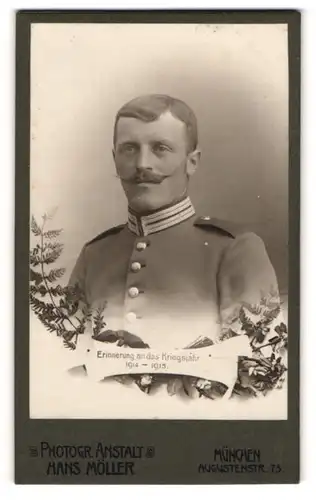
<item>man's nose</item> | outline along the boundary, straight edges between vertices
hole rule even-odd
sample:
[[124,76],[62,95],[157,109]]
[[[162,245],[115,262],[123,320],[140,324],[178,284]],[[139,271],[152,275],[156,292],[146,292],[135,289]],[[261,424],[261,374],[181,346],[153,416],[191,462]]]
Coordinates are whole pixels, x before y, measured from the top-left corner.
[[152,168],[152,157],[151,152],[149,147],[144,146],[140,149],[137,161],[137,168],[140,169],[144,169],[151,170]]

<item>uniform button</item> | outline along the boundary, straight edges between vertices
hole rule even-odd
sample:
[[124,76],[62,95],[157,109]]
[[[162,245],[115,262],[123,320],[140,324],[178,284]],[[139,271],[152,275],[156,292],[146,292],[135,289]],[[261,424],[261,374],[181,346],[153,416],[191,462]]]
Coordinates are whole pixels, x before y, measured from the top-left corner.
[[141,251],[142,250],[146,249],[147,245],[145,242],[138,242],[136,246],[137,250]]
[[135,322],[137,318],[136,314],[134,312],[130,312],[126,314],[126,319],[131,323]]
[[138,262],[134,262],[131,264],[131,268],[133,272],[138,272],[141,268],[141,264]]
[[134,287],[130,287],[132,288],[129,288],[128,293],[131,298],[134,298],[138,296],[139,295],[139,291],[138,288]]

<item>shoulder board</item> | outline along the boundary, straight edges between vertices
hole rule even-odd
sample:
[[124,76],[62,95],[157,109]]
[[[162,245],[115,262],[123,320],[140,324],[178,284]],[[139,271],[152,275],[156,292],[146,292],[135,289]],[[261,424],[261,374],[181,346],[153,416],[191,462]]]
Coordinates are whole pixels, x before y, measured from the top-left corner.
[[220,219],[212,218],[208,216],[202,216],[197,219],[194,224],[196,226],[201,227],[208,230],[213,230],[225,234],[230,237],[234,238],[240,234],[246,232],[246,230],[243,226],[233,222],[221,220]]
[[116,226],[109,229],[101,233],[94,238],[85,244],[87,246],[93,243],[101,240],[107,237],[107,236],[114,235],[118,233],[124,228],[126,224],[123,224]]

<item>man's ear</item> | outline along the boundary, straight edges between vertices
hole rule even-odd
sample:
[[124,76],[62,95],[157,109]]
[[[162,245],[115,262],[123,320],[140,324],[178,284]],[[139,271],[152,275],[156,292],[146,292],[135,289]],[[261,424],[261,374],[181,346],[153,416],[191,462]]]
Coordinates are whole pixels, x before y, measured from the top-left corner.
[[114,165],[117,173],[117,165],[115,159],[116,161],[116,153],[115,148],[113,145],[112,152],[112,154]]
[[199,149],[197,149],[190,153],[189,154],[187,160],[187,174],[188,176],[192,176],[196,171],[199,166],[200,162],[201,152]]
[[112,155],[115,168],[117,178],[118,176],[119,178],[119,175],[116,160],[115,162],[116,157],[115,159],[116,154],[114,146],[113,145],[112,151]]

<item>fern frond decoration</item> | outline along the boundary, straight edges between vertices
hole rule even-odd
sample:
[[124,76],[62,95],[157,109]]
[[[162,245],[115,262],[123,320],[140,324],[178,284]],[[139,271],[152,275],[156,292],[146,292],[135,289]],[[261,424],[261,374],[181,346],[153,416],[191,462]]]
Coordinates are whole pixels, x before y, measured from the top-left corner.
[[[30,282],[29,295],[31,308],[35,314],[49,332],[54,333],[63,339],[64,346],[71,350],[75,349],[79,335],[84,333],[87,321],[92,317],[88,307],[85,304],[84,295],[78,287],[63,286],[57,283],[65,274],[65,268],[61,267],[55,268],[51,267],[61,255],[64,247],[62,243],[59,242],[55,239],[62,233],[62,229],[53,229],[45,230],[46,223],[53,218],[54,212],[42,215],[42,223],[40,226],[33,215],[30,224],[32,233],[39,240],[30,251]],[[79,310],[81,304],[81,317],[76,316]]]
[[34,216],[32,216],[31,219],[31,227],[32,233],[36,236],[40,236],[41,234],[41,229],[36,220]]
[[106,325],[105,320],[104,322],[104,317],[103,313],[105,309],[105,304],[101,305],[103,306],[98,307],[94,316],[93,317],[93,336],[96,337],[98,336]]
[[71,350],[75,350],[76,348],[76,343],[74,342],[69,341],[64,339],[63,342],[64,347],[65,347]]
[[271,309],[268,309],[263,312],[264,321],[267,323],[270,323],[276,319],[279,315],[281,310],[280,305],[277,305],[277,306]]
[[47,280],[51,283],[61,278],[65,273],[65,268],[59,268],[57,269],[53,269],[45,276]]
[[63,230],[61,229],[57,229],[59,230],[50,230],[46,232],[43,233],[44,238],[46,238],[50,240],[54,238],[57,238],[61,234]]
[[52,264],[61,256],[63,249],[63,245],[61,244],[57,244],[57,243],[53,245],[48,247],[45,251],[43,249],[41,256],[41,263],[44,264],[49,265],[47,264]]
[[60,296],[64,296],[65,292],[65,288],[64,288],[59,285],[55,286],[57,287],[50,287],[50,291],[53,296],[56,297]]

